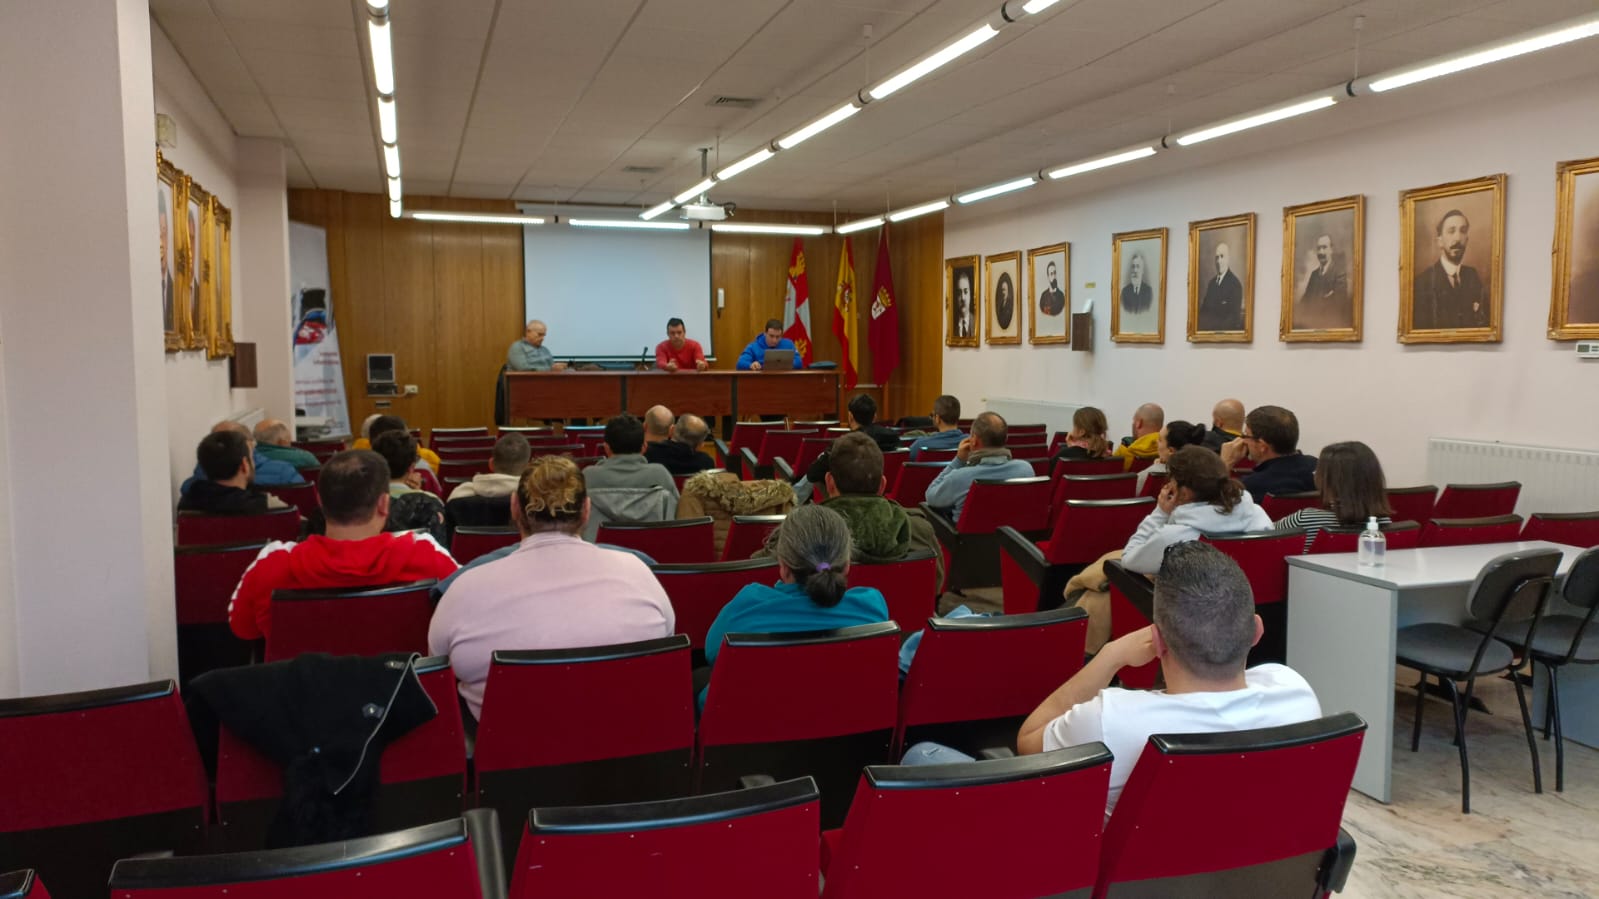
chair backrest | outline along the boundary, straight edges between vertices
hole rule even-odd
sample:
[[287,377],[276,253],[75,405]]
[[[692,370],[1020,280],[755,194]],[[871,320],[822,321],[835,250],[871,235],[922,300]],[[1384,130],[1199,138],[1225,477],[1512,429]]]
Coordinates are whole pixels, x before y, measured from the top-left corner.
[[486,528],[503,529],[513,527],[508,497],[502,496],[480,496],[475,495],[461,497],[447,501],[445,508],[446,523],[451,529],[472,528]]
[[430,579],[405,584],[354,588],[346,590],[275,590],[270,599],[271,630],[266,642],[265,657],[267,661],[291,658],[305,652],[323,652],[341,655],[375,655],[393,652],[428,652],[427,633],[432,611],[431,589],[437,581]]
[[494,439],[490,432],[488,427],[442,428],[435,427],[429,431],[429,445],[436,451],[439,445],[443,443],[466,441],[487,441],[491,447]]
[[1337,844],[1340,823],[1367,725],[1357,715],[1344,713],[1307,722],[1263,729],[1206,734],[1150,736],[1106,826],[1095,897],[1126,895],[1313,895],[1325,852]]
[[543,434],[527,436],[530,446],[537,454],[541,454],[541,448],[555,446],[568,446],[574,444],[581,445],[581,439],[573,434],[556,435],[551,431]]
[[[830,437],[819,437],[808,435],[801,439],[800,445],[794,458],[784,457],[786,461],[791,463],[791,470],[797,475],[806,472],[819,456],[829,448],[834,438]],[[890,488],[894,482],[892,477],[889,481]]]
[[1425,523],[1418,544],[1421,548],[1511,542],[1519,540],[1522,521],[1520,516],[1511,514],[1490,517],[1457,519],[1434,518]]
[[1432,513],[1434,518],[1485,518],[1513,513],[1522,486],[1517,480],[1499,483],[1477,484],[1445,484]]
[[743,449],[747,448],[758,454],[765,435],[772,431],[787,430],[786,421],[774,421],[772,422],[736,422],[728,446],[731,454],[734,458],[726,461],[733,463],[741,454]]
[[521,538],[520,532],[515,528],[471,527],[460,527],[455,529],[450,544],[450,553],[460,565],[465,565],[481,556],[518,543]]
[[1058,512],[1044,553],[1049,564],[1088,564],[1111,550],[1123,548],[1140,523],[1156,507],[1154,498],[1137,498],[1102,500],[1066,500]]
[[764,558],[704,564],[658,564],[652,569],[672,603],[677,632],[689,636],[693,648],[703,650],[708,629],[722,609],[740,590],[751,583],[773,584],[778,578],[778,563],[774,558]]
[[1261,507],[1272,520],[1279,520],[1301,509],[1318,507],[1320,500],[1320,491],[1312,490],[1281,494],[1267,494],[1261,502]]
[[321,471],[321,464],[317,465],[298,468],[296,469],[306,483],[314,486],[318,482]]
[[989,534],[1003,526],[1010,526],[1022,532],[1043,531],[1049,527],[1051,483],[1044,476],[992,480],[982,479],[973,482],[961,511],[956,531],[963,534]]
[[1438,488],[1432,484],[1413,487],[1389,488],[1385,491],[1390,508],[1390,516],[1393,521],[1414,521],[1422,524],[1434,517],[1434,507]]
[[642,896],[735,899],[756,895],[776,899],[817,899],[818,790],[809,777],[769,785],[671,800],[591,807],[537,808],[530,815],[516,856],[510,894],[513,899],[539,899],[556,896]]
[[736,515],[731,518],[721,557],[722,562],[748,559],[757,551],[763,548],[769,535],[783,522],[786,516],[780,515]]
[[885,491],[892,488],[896,484],[901,470],[906,463],[910,461],[908,447],[882,453],[884,462],[883,471],[883,476],[885,484]]
[[202,624],[225,624],[228,620],[228,608],[232,595],[245,571],[265,547],[264,543],[188,547],[178,546],[174,550],[176,619],[179,626]]
[[1158,497],[1168,480],[1169,476],[1166,472],[1159,472],[1149,471],[1144,473],[1145,477],[1143,486],[1138,495],[1144,497]]
[[21,869],[0,874],[0,899],[51,899],[41,880],[32,869]]
[[342,441],[296,441],[291,444],[295,447],[304,450],[317,457],[319,461],[324,462],[333,455],[346,449],[346,443]]
[[855,563],[851,565],[848,580],[850,587],[868,587],[876,589],[883,595],[891,618],[904,632],[909,633],[922,628],[929,617],[935,613],[940,587],[937,578],[937,558],[930,552],[912,553],[902,560],[884,563]]
[[[1091,889],[1097,873],[1105,801],[1112,758],[1104,744],[1096,742],[1036,755],[956,764],[908,766],[869,766],[863,771],[843,830],[827,834],[824,899],[873,899],[885,896],[1070,896]],[[929,858],[929,848],[944,845],[954,821],[982,822],[981,864],[939,864]]]
[[440,466],[437,473],[442,481],[447,482],[454,480],[471,480],[476,474],[486,474],[491,470],[490,461],[486,458],[467,459],[449,456],[441,456]]
[[927,488],[948,465],[947,461],[928,461],[928,451],[924,450],[919,456],[919,462],[903,462],[898,477],[892,485],[891,498],[905,508],[915,508],[925,501]]
[[[1536,549],[1508,553],[1491,559],[1479,573],[1472,586],[1467,602],[1468,612],[1473,619],[1486,623],[1526,620],[1541,612],[1543,598],[1556,573],[1563,554],[1559,549]],[[1541,589],[1527,589],[1530,585]]]
[[[1313,540],[1308,552],[1314,554],[1349,552],[1357,552],[1359,536],[1365,528],[1322,528]],[[1387,548],[1391,550],[1412,549],[1418,546],[1422,530],[1421,524],[1414,521],[1396,521],[1379,529],[1385,534]]]
[[1052,481],[1069,475],[1076,476],[1122,474],[1126,471],[1122,458],[1112,458],[1110,459],[1065,459],[1055,462],[1051,472]]
[[[536,445],[532,447],[532,456],[536,458],[541,456],[566,455],[574,457],[592,455],[600,451],[595,448],[593,443],[586,441],[581,442],[569,440],[563,440],[562,442]],[[598,442],[603,444],[603,438]]]
[[727,469],[713,468],[695,474],[679,475],[673,475],[674,484],[681,495],[684,485],[697,474],[710,474],[714,475],[724,473]]
[[1589,547],[1599,546],[1599,511],[1581,513],[1531,513],[1520,535],[1521,541],[1542,540],[1576,546]]
[[599,526],[596,542],[631,548],[644,553],[660,564],[686,564],[709,563],[715,559],[713,518],[705,517],[654,522],[607,522]]
[[387,899],[398,896],[460,897],[464,899],[487,899],[502,894],[504,881],[493,810],[473,810],[462,817],[389,833],[326,844],[220,855],[126,859],[117,863],[110,876],[110,893],[118,899],[180,899],[199,896],[224,896],[251,899],[292,895],[301,899]]
[[309,482],[302,484],[293,484],[262,486],[261,489],[288,504],[301,516],[308,519],[321,507],[314,483]]
[[497,426],[496,431],[496,437],[514,433],[520,434],[530,440],[536,437],[552,436],[555,428],[548,426],[537,427],[533,426]]
[[1058,510],[1064,501],[1076,499],[1098,500],[1130,498],[1136,495],[1137,473],[1123,473],[1088,475],[1068,474],[1054,478],[1054,488],[1051,499],[1051,507]]
[[1287,596],[1288,567],[1286,561],[1288,556],[1300,555],[1304,552],[1306,532],[1301,529],[1287,529],[1251,533],[1204,535],[1201,540],[1214,546],[1237,562],[1249,581],[1257,606],[1286,602]]
[[0,700],[0,872],[30,866],[63,897],[105,895],[105,881],[116,859],[129,855],[158,850],[192,850],[198,847],[209,804],[206,776],[176,684],[166,680],[76,693]]
[[764,467],[772,465],[776,457],[787,459],[797,458],[803,439],[818,433],[816,429],[774,429],[765,432],[759,439],[759,450],[756,454],[757,464]]
[[176,544],[182,546],[236,544],[274,540],[293,541],[300,537],[301,519],[298,509],[292,507],[254,515],[216,515],[184,511],[178,512],[176,519]]

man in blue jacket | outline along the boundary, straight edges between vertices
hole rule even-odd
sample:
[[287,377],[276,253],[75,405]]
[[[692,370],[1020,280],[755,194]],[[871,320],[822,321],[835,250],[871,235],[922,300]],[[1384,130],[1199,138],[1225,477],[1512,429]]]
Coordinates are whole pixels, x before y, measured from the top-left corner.
[[[271,458],[260,451],[249,428],[235,421],[223,420],[214,426],[210,433],[233,431],[242,434],[249,443],[254,469],[252,483],[258,486],[273,486],[299,484],[305,483],[304,478],[291,463]],[[203,466],[197,464],[193,475],[180,485],[180,494],[186,494],[194,481],[205,480],[207,476]]]
[[782,336],[783,332],[782,323],[777,319],[768,319],[764,333],[758,336],[741,353],[736,366],[738,370],[761,371],[768,349],[784,349],[794,351],[794,370],[804,369],[804,362],[793,341]]

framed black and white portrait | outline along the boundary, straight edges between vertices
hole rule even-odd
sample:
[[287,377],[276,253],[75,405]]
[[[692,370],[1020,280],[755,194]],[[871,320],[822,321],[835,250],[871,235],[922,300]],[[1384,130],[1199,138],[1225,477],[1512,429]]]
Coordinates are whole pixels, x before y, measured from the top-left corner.
[[1285,342],[1359,342],[1362,338],[1364,223],[1364,196],[1358,195],[1285,208],[1283,223],[1283,257],[1280,338]]
[[1028,335],[1030,345],[1070,344],[1070,243],[1060,243],[1027,250]]
[[1502,331],[1502,272],[1506,175],[1502,174],[1405,191],[1401,195],[1401,252],[1399,341],[1405,343],[1499,342]]
[[1252,213],[1189,223],[1188,309],[1187,334],[1189,342],[1248,343],[1252,341],[1254,250],[1256,215]]
[[1025,305],[1020,298],[1021,273],[1020,271],[1020,251],[1011,251],[986,257],[984,261],[984,284],[987,292],[988,308],[986,342],[990,345],[1019,345],[1021,341],[1022,320]]
[[981,301],[980,285],[977,280],[978,256],[965,256],[947,259],[945,265],[946,321],[946,346],[956,346],[975,347],[979,345],[981,325],[979,305]]
[[1160,344],[1164,343],[1166,252],[1168,228],[1113,234],[1112,287],[1112,305],[1111,338],[1115,342]]

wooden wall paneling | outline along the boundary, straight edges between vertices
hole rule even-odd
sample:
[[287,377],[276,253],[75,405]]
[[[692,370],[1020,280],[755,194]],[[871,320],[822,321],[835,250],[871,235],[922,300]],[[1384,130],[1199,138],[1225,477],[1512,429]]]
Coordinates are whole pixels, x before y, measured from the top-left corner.
[[431,423],[442,427],[474,426],[470,424],[455,425],[456,421],[491,424],[494,370],[483,371],[494,360],[477,351],[482,340],[484,271],[482,233],[486,229],[479,225],[440,222],[433,224],[431,250],[434,263],[431,304],[433,357],[437,360]]
[[432,249],[433,223],[390,218],[385,209],[381,214],[383,254],[386,276],[381,299],[385,309],[385,322],[380,337],[383,349],[396,354],[396,375],[401,384],[418,384],[419,394],[396,399],[395,407],[410,409],[404,416],[409,424],[414,420],[435,423],[439,421],[441,382],[436,361],[441,354],[435,336],[434,259]]
[[[487,373],[487,383],[491,384],[506,361],[508,346],[523,335],[525,327],[523,231],[520,227],[482,228],[482,245],[484,298],[478,327],[482,336],[479,353],[483,358],[482,371]],[[487,408],[492,417],[492,394]],[[488,423],[493,418],[486,418],[476,424]]]

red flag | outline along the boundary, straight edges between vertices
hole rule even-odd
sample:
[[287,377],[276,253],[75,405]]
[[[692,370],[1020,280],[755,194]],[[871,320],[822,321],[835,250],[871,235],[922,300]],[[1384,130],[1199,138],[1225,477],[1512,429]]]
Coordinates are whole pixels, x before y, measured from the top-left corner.
[[858,369],[857,316],[854,302],[856,286],[852,249],[850,238],[846,236],[842,246],[832,323],[833,332],[840,342],[843,372],[843,385],[845,389],[852,389],[858,384]]
[[900,363],[900,347],[898,314],[890,261],[888,239],[888,228],[886,224],[881,229],[872,293],[871,318],[869,324],[869,343],[873,356],[873,379],[879,385],[885,385]]
[[796,236],[792,250],[784,308],[785,336],[793,341],[799,355],[808,367],[812,361],[812,348],[809,334],[810,318],[808,282],[806,273],[805,258],[801,239]]

